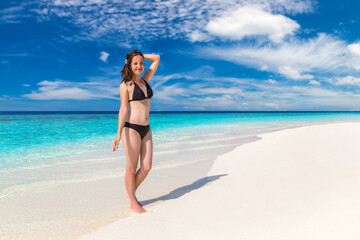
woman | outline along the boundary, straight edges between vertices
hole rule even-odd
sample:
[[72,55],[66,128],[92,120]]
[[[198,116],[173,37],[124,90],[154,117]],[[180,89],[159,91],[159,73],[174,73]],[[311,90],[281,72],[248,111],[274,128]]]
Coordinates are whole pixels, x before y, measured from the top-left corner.
[[[122,139],[125,152],[126,163],[125,184],[128,195],[131,202],[131,210],[137,213],[147,212],[138,201],[135,195],[136,190],[148,174],[152,165],[153,146],[152,137],[152,133],[149,124],[150,98],[154,94],[148,83],[156,72],[160,61],[160,56],[153,54],[143,54],[137,50],[133,50],[127,54],[124,67],[121,72],[123,79],[120,85],[120,95],[121,103],[118,120],[118,130],[117,135],[113,143],[113,151],[117,150],[121,137]],[[140,75],[144,70],[144,59],[153,62],[142,78]],[[140,154],[140,168],[137,170],[139,156]],[[130,110],[128,113],[128,106]]]

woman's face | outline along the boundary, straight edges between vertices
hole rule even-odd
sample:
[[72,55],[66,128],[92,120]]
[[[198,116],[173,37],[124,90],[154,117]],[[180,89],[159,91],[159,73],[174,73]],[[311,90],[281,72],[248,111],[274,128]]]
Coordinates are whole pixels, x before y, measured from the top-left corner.
[[143,72],[144,68],[144,60],[142,56],[140,55],[136,55],[138,56],[133,57],[131,64],[131,70],[132,70],[134,74],[139,75]]

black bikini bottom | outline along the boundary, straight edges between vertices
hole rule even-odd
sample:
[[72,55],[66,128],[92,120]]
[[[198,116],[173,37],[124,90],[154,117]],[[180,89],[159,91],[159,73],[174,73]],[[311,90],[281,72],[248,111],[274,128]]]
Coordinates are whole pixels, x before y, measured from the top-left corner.
[[143,126],[145,125],[132,124],[126,121],[124,127],[126,127],[131,128],[138,132],[142,140],[144,138],[150,129],[150,126],[149,125]]

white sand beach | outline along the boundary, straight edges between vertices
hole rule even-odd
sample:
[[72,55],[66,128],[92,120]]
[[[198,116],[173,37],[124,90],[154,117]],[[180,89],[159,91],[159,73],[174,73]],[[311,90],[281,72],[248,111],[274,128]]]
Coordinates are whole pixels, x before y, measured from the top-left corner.
[[140,215],[132,214],[98,230],[80,238],[81,240],[100,239],[122,239],[246,239],[273,240],[336,239],[359,239],[360,233],[360,123],[334,123],[283,130],[259,135],[261,140],[245,144],[217,158],[206,176],[181,189],[191,189],[182,195],[179,188],[173,189],[161,203],[153,205],[142,202],[149,213]]

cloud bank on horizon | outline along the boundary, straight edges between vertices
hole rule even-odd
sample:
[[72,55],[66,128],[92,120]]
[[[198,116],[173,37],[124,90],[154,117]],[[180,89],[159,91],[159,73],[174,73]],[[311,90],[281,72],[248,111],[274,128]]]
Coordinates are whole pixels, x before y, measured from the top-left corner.
[[[23,25],[30,20],[37,24],[60,23],[65,27],[55,35],[53,44],[64,44],[78,46],[90,43],[98,47],[95,67],[104,75],[83,75],[84,80],[64,80],[55,75],[50,79],[37,79],[17,84],[27,89],[25,93],[12,96],[5,91],[0,100],[0,108],[6,108],[6,102],[37,101],[47,102],[47,107],[54,100],[67,100],[62,103],[72,105],[76,102],[89,100],[101,102],[107,100],[118,101],[119,69],[110,57],[124,55],[134,47],[143,47],[165,55],[170,51],[172,56],[160,67],[152,82],[156,94],[153,103],[153,110],[360,110],[357,103],[360,99],[360,45],[359,36],[349,30],[342,31],[348,9],[344,8],[343,15],[344,20],[329,28],[322,21],[316,22],[310,18],[318,15],[330,21],[331,17],[325,10],[326,1],[298,0],[207,0],[203,1],[187,0],[124,1],[120,0],[32,0],[24,2],[14,2],[0,10],[0,26]],[[0,66],[9,66],[17,58],[33,55],[29,53],[11,52],[0,53],[1,62]],[[179,50],[174,52],[173,45],[164,43],[172,42],[184,46]],[[345,24],[356,25],[358,20],[354,17]],[[176,72],[169,70],[168,65],[178,65]],[[72,52],[64,48],[63,55],[69,56]],[[66,65],[71,60],[63,60]],[[84,53],[84,58],[90,57]]]

